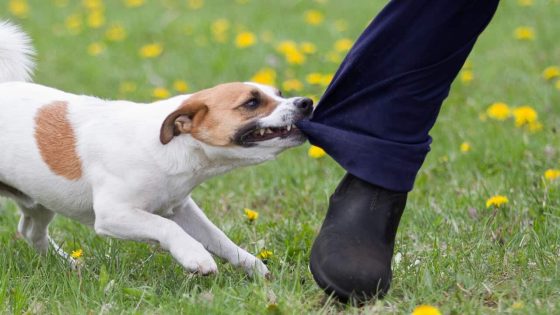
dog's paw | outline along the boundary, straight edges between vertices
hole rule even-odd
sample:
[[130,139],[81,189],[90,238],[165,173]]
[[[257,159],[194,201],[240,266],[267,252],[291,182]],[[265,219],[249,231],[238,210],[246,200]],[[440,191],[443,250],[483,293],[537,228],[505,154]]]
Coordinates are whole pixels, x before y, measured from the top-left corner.
[[205,275],[213,274],[218,272],[218,267],[211,254],[207,251],[201,246],[198,248],[182,248],[178,250],[172,250],[171,253],[175,258],[184,268],[190,272]]
[[256,276],[260,276],[269,279],[271,275],[271,274],[266,265],[260,260],[256,258],[250,263],[245,264],[245,269],[248,275],[252,277]]

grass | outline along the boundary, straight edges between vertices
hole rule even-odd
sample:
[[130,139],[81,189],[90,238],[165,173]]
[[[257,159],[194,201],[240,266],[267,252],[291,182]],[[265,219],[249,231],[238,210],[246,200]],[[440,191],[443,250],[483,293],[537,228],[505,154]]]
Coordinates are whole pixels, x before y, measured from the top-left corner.
[[[40,257],[23,241],[16,238],[17,208],[8,199],[0,202],[0,313],[33,314],[135,313],[236,314],[379,313],[406,314],[419,304],[434,304],[445,314],[552,314],[560,312],[560,183],[543,179],[545,169],[560,168],[560,141],[557,133],[560,126],[560,90],[540,76],[545,66],[560,65],[560,47],[558,43],[560,3],[554,0],[535,0],[533,6],[523,7],[512,0],[503,1],[495,19],[479,41],[469,60],[475,79],[468,85],[457,80],[432,133],[434,143],[408,202],[397,239],[396,250],[401,259],[394,267],[393,289],[384,300],[357,309],[328,301],[314,283],[307,267],[310,247],[325,214],[328,198],[344,172],[331,158],[312,159],[307,156],[308,145],[286,152],[275,162],[236,171],[202,184],[193,194],[210,218],[236,242],[255,254],[265,247],[274,253],[268,264],[274,275],[273,281],[246,278],[243,272],[219,262],[220,274],[209,277],[187,275],[169,255],[154,246],[97,237],[91,230],[65,218],[57,218],[50,227],[51,235],[67,250],[84,249],[83,266],[79,272],[73,272],[53,255]],[[309,73],[331,74],[338,66],[332,59],[333,43],[342,38],[355,39],[385,1],[352,1],[352,5],[336,1],[259,1],[253,0],[149,1],[137,8],[127,8],[122,1],[105,1],[104,24],[99,28],[88,27],[86,4],[96,1],[28,0],[29,10],[21,19],[3,9],[0,17],[14,20],[30,32],[39,53],[36,82],[72,92],[150,102],[155,87],[166,87],[171,93],[174,80],[185,80],[192,91],[227,81],[246,80],[265,67],[274,68],[278,84],[291,77],[304,81]],[[529,104],[537,111],[544,130],[534,133],[515,127],[512,119],[502,122],[478,118],[492,102],[503,101],[514,107]],[[318,49],[300,65],[288,64],[275,48],[283,40],[313,42]],[[137,52],[141,46],[154,42],[163,44],[163,55],[153,59],[142,59]],[[249,48],[239,49],[234,43],[237,32],[250,31],[257,35],[257,43]],[[128,33],[125,39],[114,43],[105,39],[105,29],[119,22]],[[229,20],[224,43],[217,43],[211,29],[215,20],[222,18]],[[531,26],[535,31],[534,41],[517,41],[512,34],[518,26]],[[498,193],[509,197],[509,203],[501,209],[485,208],[486,199]],[[306,24],[304,18],[306,10],[318,10],[326,18],[317,26]],[[261,213],[256,223],[249,224],[242,213],[245,206]],[[324,86],[307,84],[299,94],[320,96]],[[96,57],[87,53],[90,43],[100,43],[106,48]],[[79,29],[66,27],[75,14],[82,25]],[[465,140],[471,144],[471,151],[463,153],[458,149]],[[2,9],[23,0],[0,0]]]

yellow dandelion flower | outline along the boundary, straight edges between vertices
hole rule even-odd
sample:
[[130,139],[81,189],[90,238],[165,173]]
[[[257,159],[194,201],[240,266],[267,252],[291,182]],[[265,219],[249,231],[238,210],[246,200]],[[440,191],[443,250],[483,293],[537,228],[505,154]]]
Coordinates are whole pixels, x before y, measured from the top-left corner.
[[88,46],[87,51],[89,55],[93,56],[97,56],[101,54],[105,50],[105,46],[103,43],[99,42],[94,42],[89,45]]
[[322,23],[324,19],[324,15],[320,12],[316,10],[309,10],[304,13],[305,21],[307,24],[312,25],[318,25]]
[[542,74],[543,78],[546,80],[551,80],[560,77],[560,67],[556,66],[550,66],[546,68],[545,68]]
[[197,10],[203,7],[204,5],[204,0],[188,0],[188,2],[187,3],[189,8],[193,10]]
[[334,74],[324,74],[321,76],[320,85],[321,85],[325,87],[329,85],[332,80],[332,79],[334,76]]
[[124,3],[126,7],[133,8],[139,7],[145,4],[145,0],[123,0]]
[[469,70],[462,70],[460,73],[460,80],[463,84],[467,85],[471,83],[473,80],[474,79],[474,75],[473,71]]
[[323,79],[323,75],[320,73],[319,73],[313,72],[315,73],[311,73],[306,76],[306,81],[310,84],[315,85],[319,85],[321,84]]
[[317,146],[312,145],[309,149],[308,152],[308,156],[312,158],[317,159],[324,157],[326,154],[326,152],[321,148]]
[[553,181],[559,178],[560,176],[560,170],[558,169],[549,169],[545,171],[544,176],[547,180],[552,181]]
[[462,153],[466,153],[470,151],[471,149],[471,144],[468,142],[463,142],[460,146],[460,150]]
[[238,48],[246,48],[254,45],[255,44],[257,39],[254,33],[248,32],[241,32],[236,36],[235,43]]
[[502,121],[505,120],[511,116],[511,111],[508,105],[504,103],[500,102],[496,102],[498,103],[494,103],[487,109],[486,113],[489,118]]
[[170,94],[169,90],[163,87],[156,87],[152,92],[152,96],[157,99],[164,99],[169,97],[170,95]]
[[82,17],[78,14],[73,14],[68,16],[65,20],[65,26],[68,31],[73,34],[77,34],[81,32],[82,26]]
[[529,41],[534,40],[535,36],[535,31],[532,27],[522,26],[521,27],[517,27],[514,31],[514,36],[517,40],[524,41]]
[[556,89],[560,90],[560,80],[556,81],[555,85]]
[[299,65],[304,64],[306,59],[304,54],[302,53],[298,50],[293,50],[295,51],[290,51],[285,54],[285,58],[288,63],[291,64],[295,64]]
[[105,24],[105,17],[103,11],[99,10],[94,10],[89,13],[87,17],[87,22],[89,27],[95,29],[99,28]]
[[300,49],[303,53],[308,54],[314,54],[317,50],[317,48],[315,44],[311,42],[304,42],[300,44]]
[[275,70],[271,68],[264,68],[260,70],[256,73],[256,74],[252,76],[251,81],[267,85],[271,85],[272,86],[276,84],[276,75],[277,75]]
[[486,208],[489,208],[493,206],[496,207],[500,207],[503,205],[507,204],[509,201],[507,197],[502,195],[495,195],[487,200],[486,203]]
[[538,114],[537,113],[532,107],[528,106],[520,106],[522,107],[515,108],[512,112],[515,119],[515,124],[517,127],[521,127],[536,122],[538,118]]
[[244,213],[247,219],[248,220],[252,222],[253,221],[257,220],[259,216],[259,213],[256,211],[252,210],[248,208],[244,208]]
[[110,41],[112,41],[116,42],[121,41],[125,39],[127,35],[126,31],[122,25],[118,24],[114,24],[107,29],[105,33],[106,38]]
[[511,309],[520,309],[524,307],[524,303],[521,301],[517,301],[513,303],[511,307],[513,308]]
[[218,42],[223,43],[227,41],[227,33],[230,27],[230,22],[226,19],[221,18],[214,21],[211,25],[211,30],[214,40]]
[[77,259],[81,258],[83,255],[83,251],[82,249],[78,249],[73,251],[72,251],[70,255],[72,258]]
[[151,43],[153,44],[148,44],[141,47],[139,51],[140,56],[143,58],[155,58],[159,56],[163,51],[163,47],[161,44],[157,43]]
[[103,9],[103,1],[101,0],[83,0],[83,2],[82,2],[84,7],[89,10],[99,10]]
[[352,40],[347,38],[343,38],[336,41],[334,45],[334,49],[338,52],[343,53],[348,51],[352,48],[353,42]]
[[430,305],[419,305],[413,310],[412,315],[441,315],[441,313],[438,308],[435,307]]
[[8,8],[9,12],[14,16],[20,18],[25,18],[29,15],[30,8],[26,0],[10,0]]
[[532,6],[534,4],[534,0],[519,0],[517,1],[518,5],[525,7]]
[[267,260],[273,257],[273,252],[269,250],[263,249],[258,253],[256,257],[262,260]]
[[173,84],[173,88],[178,92],[183,93],[187,92],[189,88],[188,84],[183,80],[175,80]]
[[276,50],[281,53],[285,53],[284,54],[290,51],[298,50],[297,45],[294,41],[282,41],[277,45]]
[[282,87],[286,92],[297,91],[295,92],[303,90],[304,86],[302,82],[296,79],[290,79],[285,81],[282,83]]
[[119,91],[121,94],[125,94],[135,92],[137,89],[137,87],[136,83],[129,81],[124,81],[120,83],[119,87]]

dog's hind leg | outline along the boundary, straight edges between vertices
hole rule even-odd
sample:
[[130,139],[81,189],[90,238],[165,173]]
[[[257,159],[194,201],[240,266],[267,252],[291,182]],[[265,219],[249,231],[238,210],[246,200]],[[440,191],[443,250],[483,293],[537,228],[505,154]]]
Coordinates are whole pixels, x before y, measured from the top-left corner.
[[49,243],[48,232],[48,226],[54,217],[55,213],[47,209],[40,204],[30,205],[21,202],[17,202],[21,211],[21,215],[18,227],[18,231],[21,236],[40,253],[45,254],[48,250]]

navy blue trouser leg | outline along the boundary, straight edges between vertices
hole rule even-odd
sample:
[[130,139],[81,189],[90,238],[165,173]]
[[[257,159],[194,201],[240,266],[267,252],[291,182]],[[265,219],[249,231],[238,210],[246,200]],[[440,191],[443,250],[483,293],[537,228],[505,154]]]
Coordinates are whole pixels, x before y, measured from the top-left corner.
[[363,33],[348,54],[338,70],[310,120],[301,122],[298,127],[308,136],[311,143],[321,147],[350,173],[370,183],[392,190],[405,192],[411,190],[417,173],[429,151],[431,139],[428,134],[435,121],[442,103],[447,96],[452,82],[460,70],[480,33],[484,30],[496,10],[499,0],[391,0]]

